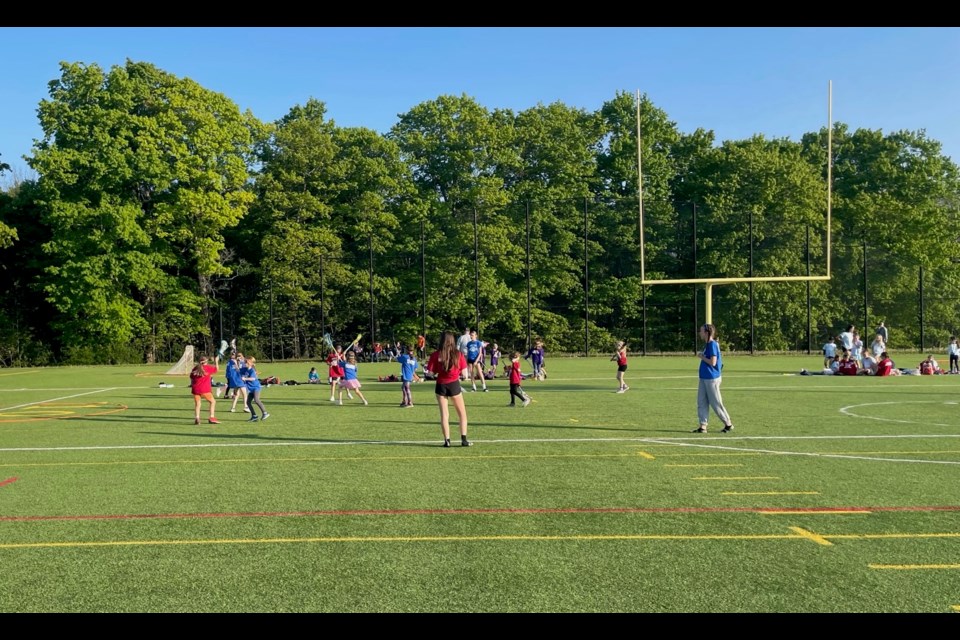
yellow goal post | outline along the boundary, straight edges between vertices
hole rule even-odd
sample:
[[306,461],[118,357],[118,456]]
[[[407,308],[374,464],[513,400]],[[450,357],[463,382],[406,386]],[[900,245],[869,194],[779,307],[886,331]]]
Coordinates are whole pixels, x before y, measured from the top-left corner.
[[712,325],[712,288],[717,285],[758,282],[793,282],[826,281],[831,279],[831,225],[832,177],[832,81],[828,81],[827,164],[826,248],[826,275],[794,276],[718,277],[679,279],[665,279],[647,280],[646,273],[644,239],[643,188],[640,113],[641,95],[638,89],[636,99],[638,175],[639,229],[641,285],[666,285],[705,284],[705,322]]

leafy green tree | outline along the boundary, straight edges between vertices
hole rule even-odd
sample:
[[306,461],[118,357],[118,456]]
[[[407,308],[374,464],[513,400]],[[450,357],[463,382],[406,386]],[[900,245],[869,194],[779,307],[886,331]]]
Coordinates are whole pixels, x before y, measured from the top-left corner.
[[[957,165],[943,155],[940,143],[927,137],[924,132],[898,131],[885,135],[880,131],[859,129],[851,133],[845,124],[836,124],[833,133],[833,277],[827,298],[820,303],[831,310],[821,315],[821,328],[829,330],[851,323],[860,326],[863,315],[899,328],[891,334],[892,347],[919,345],[919,267],[924,267],[929,274],[938,274],[940,303],[928,308],[926,321],[941,327],[934,337],[939,344],[946,344],[950,329],[956,326],[954,302],[960,294],[956,284],[960,254],[956,231],[960,188]],[[823,156],[827,147],[826,130],[804,136],[805,153],[814,160]],[[864,258],[867,263],[867,310],[863,306],[863,284]],[[863,327],[869,339],[873,327]]]
[[[388,136],[399,145],[402,159],[410,167],[419,196],[429,212],[424,223],[428,256],[428,326],[431,330],[474,325],[478,310],[482,327],[496,325],[504,300],[511,300],[490,259],[474,261],[474,245],[483,241],[476,254],[489,257],[502,250],[500,246],[491,246],[488,237],[499,243],[500,213],[510,200],[503,177],[520,164],[514,144],[513,115],[506,111],[489,111],[471,98],[465,96],[445,96],[418,105],[400,117]],[[479,272],[479,310],[476,303],[477,268]]]
[[210,278],[229,272],[220,257],[224,250],[223,230],[239,223],[254,196],[246,187],[252,139],[260,124],[249,114],[244,114],[226,97],[144,63],[129,61],[106,72],[96,65],[61,63],[61,77],[50,83],[50,99],[42,101],[38,110],[44,138],[36,143],[29,165],[38,172],[46,220],[53,235],[43,248],[54,260],[46,270],[45,291],[60,315],[54,321],[67,344],[96,349],[108,359],[132,358],[141,348],[153,352],[159,339],[183,342],[200,333],[211,349]]
[[[726,142],[694,162],[695,183],[689,192],[695,200],[703,203],[703,212],[698,217],[698,277],[806,276],[806,226],[822,226],[826,193],[820,171],[803,157],[801,145],[785,139],[768,140],[759,135],[747,140]],[[800,284],[756,283],[754,304],[757,348],[771,350],[795,348],[806,331],[806,297],[800,294]],[[735,284],[714,288],[715,323],[734,348],[745,349],[750,347],[749,284]],[[749,271],[752,240],[753,272]]]

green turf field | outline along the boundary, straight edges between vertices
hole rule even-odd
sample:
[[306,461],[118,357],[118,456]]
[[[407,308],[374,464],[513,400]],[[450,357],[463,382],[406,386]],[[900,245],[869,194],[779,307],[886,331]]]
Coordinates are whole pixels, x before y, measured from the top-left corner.
[[[876,378],[799,377],[788,373],[819,366],[820,357],[726,357],[722,393],[737,429],[726,435],[713,415],[708,434],[696,434],[696,356],[683,357],[631,357],[627,393],[616,395],[615,364],[605,359],[547,359],[548,380],[523,384],[535,402],[525,408],[510,408],[507,381],[492,380],[490,393],[466,393],[473,448],[454,447],[442,449],[432,382],[414,386],[412,409],[402,409],[399,383],[376,383],[376,376],[400,372],[397,364],[360,364],[360,377],[369,403],[330,404],[328,386],[272,386],[261,393],[270,420],[250,424],[221,399],[217,413],[223,424],[195,426],[187,381],[161,376],[167,366],[0,369],[0,612],[955,612],[960,605],[960,376]],[[305,380],[310,364],[259,363],[260,375]],[[176,388],[158,388],[160,380],[174,381]]]

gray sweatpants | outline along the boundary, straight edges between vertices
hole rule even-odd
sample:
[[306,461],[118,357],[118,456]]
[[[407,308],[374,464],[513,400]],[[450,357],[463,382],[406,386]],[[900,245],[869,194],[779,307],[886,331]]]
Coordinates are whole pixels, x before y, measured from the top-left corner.
[[721,377],[713,379],[699,379],[697,404],[699,423],[702,426],[706,426],[708,422],[709,410],[711,408],[721,420],[724,426],[731,424],[729,416],[723,404],[720,391]]

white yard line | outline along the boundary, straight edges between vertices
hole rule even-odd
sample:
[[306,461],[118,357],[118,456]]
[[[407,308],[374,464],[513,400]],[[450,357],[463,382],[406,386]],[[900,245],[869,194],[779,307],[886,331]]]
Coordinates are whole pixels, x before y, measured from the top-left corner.
[[117,387],[110,387],[67,396],[27,403],[4,408],[0,408],[0,413],[20,408],[69,399],[108,391],[115,390]]
[[[667,438],[563,438],[475,440],[485,445],[494,444],[586,443],[637,443],[730,449],[735,451],[768,453],[772,454],[817,456],[891,461],[885,458],[867,458],[845,455],[730,447],[700,443],[705,440],[737,441],[754,440],[890,439],[960,438],[960,434],[912,434],[907,435],[797,436],[711,436]],[[437,439],[418,440],[319,442],[307,440],[294,442],[270,442],[138,445],[115,445],[93,446],[0,448],[0,452],[118,450],[256,447],[312,446],[402,445],[439,445]],[[938,462],[942,464],[960,464],[960,462]],[[916,460],[892,460],[916,462]]]

